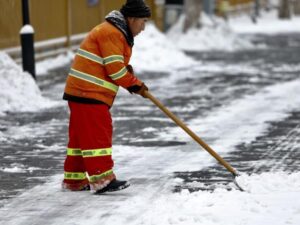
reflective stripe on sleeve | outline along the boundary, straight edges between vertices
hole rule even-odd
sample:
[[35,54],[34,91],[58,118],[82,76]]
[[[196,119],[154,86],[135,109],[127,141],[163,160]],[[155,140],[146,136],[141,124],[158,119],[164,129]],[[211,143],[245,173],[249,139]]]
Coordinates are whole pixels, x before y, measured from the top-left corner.
[[97,55],[87,51],[79,48],[77,51],[77,55],[78,55],[85,58],[95,62],[101,64],[101,65],[105,63],[104,62],[103,58],[102,58]]
[[108,156],[112,154],[112,148],[106,148],[104,149],[98,149],[88,150],[84,150],[83,149],[82,154],[84,158],[87,157],[91,157],[104,156]]
[[81,150],[82,149],[79,149],[67,148],[67,155],[70,156],[81,156],[82,155]]
[[86,179],[86,174],[81,172],[64,172],[64,179],[75,180],[82,180]]
[[126,75],[126,74],[128,71],[126,67],[123,67],[121,70],[116,73],[109,75],[112,80],[117,80],[121,78]]
[[119,87],[118,86],[111,83],[107,81],[101,79],[89,74],[81,72],[72,68],[70,69],[69,75],[85,81],[92,83],[110,90],[114,92],[117,92]]
[[103,58],[95,54],[80,48],[77,51],[77,55],[81,56],[82,57],[90,60],[94,62],[98,63],[102,65],[105,65],[116,62],[120,62],[124,63],[124,56],[120,55],[113,55]]
[[109,175],[113,174],[113,171],[111,170],[109,170],[105,172],[97,175],[90,176],[89,179],[90,177],[90,182],[96,182],[96,181],[101,179]]
[[109,56],[105,58],[104,59],[104,63],[105,65],[116,62],[120,62],[124,63],[124,57],[121,55],[111,55],[113,56]]

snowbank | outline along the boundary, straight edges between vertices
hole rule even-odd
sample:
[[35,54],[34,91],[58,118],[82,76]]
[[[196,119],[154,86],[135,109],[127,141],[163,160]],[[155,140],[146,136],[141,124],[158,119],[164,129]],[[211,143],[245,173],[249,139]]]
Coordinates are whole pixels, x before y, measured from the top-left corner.
[[[300,193],[300,173],[288,174],[282,172],[280,173],[268,173],[250,176],[245,175],[244,179],[247,179],[249,184],[247,192],[240,192],[236,190],[228,191],[222,188],[216,189],[213,193],[209,192],[198,192],[190,193],[186,190],[176,194],[171,194],[153,199],[151,206],[138,217],[138,219],[130,224],[158,224],[171,225],[187,224],[192,225],[194,224],[217,225],[221,224],[226,225],[236,225],[240,224],[247,225],[253,224],[257,225],[274,224],[278,225],[289,224],[299,224],[300,220],[300,205],[299,201],[295,201],[298,197]],[[128,206],[128,211],[134,210],[137,206],[134,200]]]
[[175,69],[182,68],[187,68],[197,63],[193,59],[186,55],[173,43],[150,22],[146,27],[145,31],[143,32],[135,38],[135,44],[133,48],[133,54],[131,59],[131,63],[137,71],[148,71],[169,72]]
[[35,111],[47,107],[52,107],[55,103],[46,98],[42,97],[41,92],[35,82],[31,75],[23,71],[6,53],[0,52],[0,87],[1,85],[0,94],[0,115],[2,115],[6,112],[12,111],[14,112]]
[[202,14],[201,20],[202,28],[192,28],[185,33],[186,34],[182,33],[183,28],[184,16],[181,16],[177,23],[169,30],[167,34],[168,38],[174,42],[180,49],[187,51],[206,51],[215,50],[230,51],[248,49],[252,49],[256,47],[248,40],[237,35],[224,20],[216,17],[210,18],[204,14]]
[[229,22],[230,27],[236,32],[239,33],[252,33],[269,34],[267,35],[282,33],[299,33],[300,31],[300,18],[298,15],[297,17],[293,16],[290,20],[282,20],[278,19],[277,10],[273,10],[269,12],[262,12],[260,17],[258,19],[257,17],[257,22],[255,25],[251,20],[251,19],[249,15],[245,15],[230,19]]

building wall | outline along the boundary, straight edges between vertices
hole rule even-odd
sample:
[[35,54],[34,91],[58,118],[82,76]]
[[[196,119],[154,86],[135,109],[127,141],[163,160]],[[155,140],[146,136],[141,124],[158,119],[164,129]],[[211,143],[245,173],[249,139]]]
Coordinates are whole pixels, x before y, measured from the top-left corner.
[[[87,32],[95,26],[104,20],[105,15],[114,9],[119,9],[125,2],[125,0],[98,0],[98,3],[93,6],[88,5],[89,0],[29,0],[30,21],[35,31],[34,38],[35,36],[35,41],[40,41],[67,36],[69,34],[77,34]],[[21,0],[0,0],[0,49],[18,46],[20,45],[20,41],[19,32],[22,26],[22,17]],[[154,0],[146,0],[147,4],[151,7],[153,14],[153,19],[156,20],[155,5]]]

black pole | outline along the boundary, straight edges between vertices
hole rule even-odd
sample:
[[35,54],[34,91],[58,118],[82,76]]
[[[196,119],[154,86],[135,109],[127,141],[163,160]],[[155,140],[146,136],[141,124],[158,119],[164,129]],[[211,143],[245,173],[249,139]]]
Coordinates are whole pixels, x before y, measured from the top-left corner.
[[22,0],[22,9],[23,21],[23,25],[30,24],[29,11],[29,7],[28,0]]
[[32,26],[30,24],[29,13],[28,0],[22,0],[22,7],[23,23],[23,27],[22,27],[20,32],[21,40],[22,56],[22,60],[23,70],[28,72],[32,75],[34,79],[36,78],[35,69],[34,47],[34,30]]

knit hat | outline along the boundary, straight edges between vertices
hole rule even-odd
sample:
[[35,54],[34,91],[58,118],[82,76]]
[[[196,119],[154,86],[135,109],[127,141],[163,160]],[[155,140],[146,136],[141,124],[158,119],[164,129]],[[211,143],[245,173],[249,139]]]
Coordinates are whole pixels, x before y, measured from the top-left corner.
[[120,12],[126,17],[139,17],[137,18],[151,17],[151,11],[149,7],[149,6],[146,5],[143,0],[127,0],[126,4],[121,7]]

